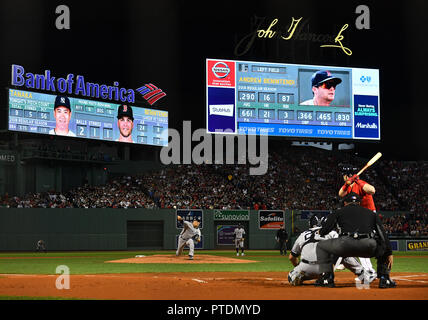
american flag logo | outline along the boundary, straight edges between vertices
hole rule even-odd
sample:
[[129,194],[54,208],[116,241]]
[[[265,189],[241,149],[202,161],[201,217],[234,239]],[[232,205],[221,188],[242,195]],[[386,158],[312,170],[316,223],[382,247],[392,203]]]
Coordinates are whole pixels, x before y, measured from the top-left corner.
[[135,90],[138,92],[142,95],[144,99],[146,99],[149,104],[152,105],[158,100],[162,98],[167,95],[161,89],[150,83],[151,84],[146,84],[143,86]]

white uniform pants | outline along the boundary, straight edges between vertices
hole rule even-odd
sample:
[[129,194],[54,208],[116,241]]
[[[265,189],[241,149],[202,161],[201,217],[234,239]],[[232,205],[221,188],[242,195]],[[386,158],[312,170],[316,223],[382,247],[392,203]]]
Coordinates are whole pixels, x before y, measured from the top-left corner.
[[189,247],[189,256],[193,256],[194,254],[194,243],[193,239],[184,239],[180,236],[179,235],[177,251],[176,252],[176,256],[178,256],[182,254],[183,250],[186,245]]
[[[317,279],[321,273],[319,269],[320,264],[312,264],[301,262],[290,272],[289,276],[293,280],[300,272],[304,272],[303,280],[308,280]],[[344,264],[346,268],[353,272],[355,275],[361,272],[363,268],[356,258],[352,257],[347,257],[349,258],[344,258],[342,263]]]
[[376,272],[373,267],[371,261],[371,260],[372,259],[368,258],[359,257],[359,259],[361,263],[361,264],[365,270],[372,272]]
[[244,248],[244,241],[241,237],[240,239],[235,239],[235,247],[238,248]]

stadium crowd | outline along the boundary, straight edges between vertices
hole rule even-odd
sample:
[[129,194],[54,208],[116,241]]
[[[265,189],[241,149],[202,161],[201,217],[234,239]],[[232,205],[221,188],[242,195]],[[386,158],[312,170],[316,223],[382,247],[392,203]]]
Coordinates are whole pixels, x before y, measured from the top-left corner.
[[395,236],[411,236],[415,237],[424,236],[428,236],[428,224],[427,213],[423,214],[415,213],[417,214],[401,213],[403,214],[396,215],[386,218],[382,218],[382,220],[386,233]]
[[[34,193],[28,194],[23,197],[5,195],[0,198],[0,206],[5,207],[34,208],[188,208],[217,209],[268,209],[333,210],[341,205],[337,190],[344,184],[341,174],[341,163],[346,162],[360,168],[368,160],[349,156],[345,160],[343,155],[315,148],[296,148],[270,153],[267,173],[259,176],[249,174],[250,164],[242,165],[227,164],[179,165],[168,165],[155,172],[132,176],[112,177],[109,182],[101,186],[93,186],[86,184],[64,193],[56,192]],[[384,161],[379,165],[365,172],[362,179],[375,186],[376,192],[374,199],[378,211],[405,211],[411,214],[422,214],[425,222],[428,211],[428,193],[424,187],[428,179],[428,163],[422,162]],[[410,232],[415,229],[421,232],[427,228],[425,223],[420,231],[417,226],[413,229],[412,219],[387,220],[391,227],[389,232]]]

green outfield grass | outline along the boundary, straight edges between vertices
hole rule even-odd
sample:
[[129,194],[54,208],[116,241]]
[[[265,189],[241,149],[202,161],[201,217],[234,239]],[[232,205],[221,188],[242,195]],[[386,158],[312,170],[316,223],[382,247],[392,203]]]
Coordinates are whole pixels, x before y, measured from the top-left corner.
[[[251,251],[246,251],[246,256],[238,258],[258,261],[257,263],[239,264],[192,264],[189,260],[189,264],[136,264],[106,263],[106,261],[132,258],[138,255],[149,255],[158,254],[173,255],[175,251],[124,251],[102,252],[59,252],[37,253],[0,253],[0,274],[55,274],[57,266],[62,265],[69,267],[71,274],[95,274],[118,273],[165,272],[235,272],[239,271],[248,272],[278,272],[291,270],[292,266],[287,257],[279,255],[278,251]],[[428,272],[428,252],[394,252],[394,263],[392,272]],[[237,258],[234,251],[221,251],[197,250],[194,256],[206,254]],[[375,267],[377,262],[373,257],[372,262]]]

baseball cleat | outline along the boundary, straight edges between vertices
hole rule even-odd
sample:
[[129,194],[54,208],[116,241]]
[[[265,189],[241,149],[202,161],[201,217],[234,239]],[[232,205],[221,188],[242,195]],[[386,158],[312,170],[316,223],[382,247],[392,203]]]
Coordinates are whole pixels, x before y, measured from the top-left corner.
[[327,272],[328,273],[324,273],[316,280],[315,285],[316,286],[323,287],[327,287],[331,288],[335,287],[334,281],[334,277],[333,273]]
[[193,256],[191,255],[189,255],[189,260],[193,260]]
[[377,277],[377,273],[372,271],[369,271],[369,283],[373,282]]
[[379,288],[392,288],[396,287],[396,283],[391,279],[390,280],[389,276],[381,276],[380,279],[379,284]]
[[369,284],[374,281],[377,277],[377,273],[372,271],[363,270],[355,279],[356,282],[359,282],[363,284]]
[[236,256],[239,256],[239,253],[237,253]]
[[346,267],[342,264],[341,264],[337,266],[336,269],[337,270],[344,270],[345,268]]
[[241,255],[242,256],[246,255],[242,252]]
[[293,279],[290,277],[290,273],[288,276],[288,280],[291,285],[295,286],[299,286],[303,284],[303,282],[305,274],[303,271],[301,271]]

